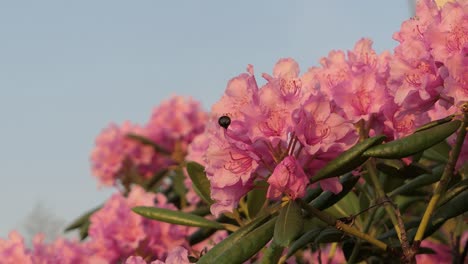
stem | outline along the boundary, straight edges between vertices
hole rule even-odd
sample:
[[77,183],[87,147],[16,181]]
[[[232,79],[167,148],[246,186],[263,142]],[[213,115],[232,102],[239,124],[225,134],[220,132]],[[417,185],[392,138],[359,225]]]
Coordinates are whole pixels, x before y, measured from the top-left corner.
[[[375,159],[370,158],[365,165],[373,186],[377,195],[376,202],[380,201],[381,199],[385,199],[391,202],[384,205],[385,210],[390,218],[397,234],[401,244],[404,246],[403,239],[402,241],[402,236],[406,236],[406,232],[404,228],[400,228],[401,217],[397,217],[398,214],[395,211],[393,205],[392,207],[393,202],[386,195],[381,183],[379,182],[378,174],[375,163]],[[365,140],[368,136],[369,131],[370,130],[366,129],[364,120],[361,119],[357,124],[357,129],[359,133],[359,140]]]
[[370,177],[372,184],[375,189],[376,193],[376,200],[379,201],[383,199],[387,199],[391,202],[390,203],[386,203],[384,204],[384,208],[390,218],[391,221],[397,233],[399,239],[402,244],[402,232],[406,232],[405,231],[400,229],[398,222],[399,222],[396,216],[394,209],[392,205],[393,202],[387,197],[379,180],[377,174],[377,172],[374,159],[372,159],[372,158],[367,161],[365,165]]
[[[401,217],[400,212],[396,212],[397,208],[393,206],[393,202],[387,197],[381,184],[378,178],[378,174],[375,163],[375,159],[371,158],[364,164],[367,170],[373,186],[377,195],[377,201],[384,199],[390,201],[390,203],[385,203],[384,208],[388,215],[395,229],[401,244],[405,257],[409,258],[411,254],[409,255],[405,255],[411,251],[410,250],[408,242],[406,238],[407,237]],[[368,131],[365,127],[365,124],[363,120],[360,120],[357,125],[358,133],[359,131],[360,141],[368,137]]]
[[311,214],[315,216],[324,222],[331,226],[333,226],[337,229],[342,231],[350,235],[357,237],[366,241],[385,251],[388,249],[388,246],[384,243],[367,234],[360,231],[355,228],[348,225],[336,219],[332,216],[327,213],[321,211],[306,203],[300,199],[298,199],[299,202],[304,209]]
[[416,251],[411,247],[410,246],[408,240],[407,235],[405,231],[405,227],[402,219],[400,211],[396,204],[393,204],[393,205],[400,230],[402,230],[401,237],[401,243],[403,254],[405,258],[405,263],[416,263],[415,260]]
[[[361,240],[357,240],[356,244],[354,245],[353,250],[349,259],[348,262],[349,263],[351,264],[356,262],[356,258],[358,257],[359,252],[362,242]],[[366,233],[368,232],[370,228],[377,211],[378,210],[373,210],[371,213],[364,226],[364,228],[363,232]]]
[[434,195],[431,198],[421,221],[414,239],[413,247],[418,248],[421,240],[424,238],[424,234],[425,232],[431,217],[440,199],[445,193],[449,181],[453,174],[454,169],[463,145],[464,139],[466,135],[467,131],[466,131],[468,124],[468,103],[463,106],[464,115],[462,123],[459,129],[459,133],[456,140],[456,143],[450,153],[449,158],[441,178],[435,189]]

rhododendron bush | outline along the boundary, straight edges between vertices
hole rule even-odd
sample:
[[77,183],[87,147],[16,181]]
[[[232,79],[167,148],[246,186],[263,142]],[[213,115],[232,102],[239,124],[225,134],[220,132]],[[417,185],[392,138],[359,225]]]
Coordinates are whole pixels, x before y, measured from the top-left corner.
[[[79,230],[81,241],[60,239],[47,245],[39,234],[28,249],[19,233],[13,231],[7,239],[0,239],[0,263],[324,263],[366,262],[373,263],[452,263],[462,263],[467,261],[468,157],[467,127],[468,123],[468,2],[461,0],[449,2],[440,7],[430,0],[417,3],[416,16],[404,22],[393,38],[399,42],[393,52],[375,53],[370,39],[359,39],[353,49],[346,52],[334,50],[320,60],[320,65],[301,71],[297,62],[290,58],[279,59],[271,73],[255,74],[253,65],[248,65],[246,71],[230,80],[223,96],[206,113],[194,99],[174,96],[155,108],[146,124],[111,124],[98,135],[91,156],[92,171],[100,186],[115,186],[115,194],[102,204],[79,217],[66,230]],[[263,77],[262,86],[256,81]]]

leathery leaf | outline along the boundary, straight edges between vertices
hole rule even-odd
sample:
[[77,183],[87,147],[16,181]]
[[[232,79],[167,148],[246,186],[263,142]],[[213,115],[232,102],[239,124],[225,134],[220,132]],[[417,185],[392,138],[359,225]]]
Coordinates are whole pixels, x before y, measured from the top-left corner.
[[335,177],[351,171],[355,169],[365,162],[369,158],[361,155],[368,149],[374,146],[383,142],[386,137],[382,135],[369,138],[362,141],[341,154],[336,158],[321,169],[311,178],[311,184],[325,178]]
[[434,126],[414,133],[408,136],[380,145],[372,147],[365,151],[363,155],[367,157],[372,157],[393,159],[407,157],[427,149],[441,142],[454,133],[461,125],[461,120],[453,120],[453,121]]
[[286,247],[290,245],[294,240],[297,237],[301,234],[303,227],[303,223],[302,210],[300,206],[297,202],[293,201],[289,201],[289,203],[282,208],[279,214],[274,231],[274,239],[275,243],[281,246]]
[[224,226],[220,223],[206,219],[200,216],[178,211],[162,208],[139,206],[132,208],[134,212],[146,218],[174,224],[182,225],[187,226],[202,227],[220,229],[224,229]]

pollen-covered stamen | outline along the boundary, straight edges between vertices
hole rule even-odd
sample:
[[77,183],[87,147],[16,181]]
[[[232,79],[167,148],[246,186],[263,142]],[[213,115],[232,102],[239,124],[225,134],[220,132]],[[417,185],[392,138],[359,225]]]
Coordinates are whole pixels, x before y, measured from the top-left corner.
[[462,50],[462,46],[466,43],[468,38],[467,33],[467,31],[461,26],[457,25],[450,31],[450,35],[446,37],[446,45],[447,49],[449,52],[453,52]]
[[[281,161],[282,157],[282,151],[279,152],[277,148],[276,150],[271,144],[271,142],[266,141],[262,141],[267,147],[269,151],[271,156],[273,159],[275,163],[279,163]],[[263,162],[266,164],[268,164],[268,162],[265,162],[261,157],[262,162]],[[271,168],[270,169],[269,167],[270,171],[272,171]]]
[[[420,36],[421,37],[425,36],[424,35],[421,29],[420,29],[419,25],[416,25],[416,29],[418,33]],[[419,21],[419,17],[415,17],[417,21],[418,19]]]
[[281,92],[284,97],[295,97],[299,95],[301,88],[301,81],[297,79],[293,79],[289,80],[281,78],[279,82],[280,86],[280,90]]
[[241,157],[235,158],[231,151],[229,152],[231,159],[231,161],[227,162],[229,163],[224,165],[225,169],[230,171],[235,174],[239,174],[244,172],[250,168],[252,164],[252,159],[249,157],[242,155],[238,155]]
[[295,138],[298,138],[295,136],[295,132],[292,132],[290,135],[290,137],[288,143],[287,152],[286,150],[287,155],[290,155],[291,150],[293,146]]
[[420,79],[420,75],[416,74],[412,73],[414,74],[406,74],[405,77],[405,81],[409,84],[414,87],[420,87],[422,83],[421,83]]
[[289,155],[293,156],[294,151],[296,147],[296,145],[298,141],[298,139],[296,135],[293,139],[293,141],[292,146],[290,150]]

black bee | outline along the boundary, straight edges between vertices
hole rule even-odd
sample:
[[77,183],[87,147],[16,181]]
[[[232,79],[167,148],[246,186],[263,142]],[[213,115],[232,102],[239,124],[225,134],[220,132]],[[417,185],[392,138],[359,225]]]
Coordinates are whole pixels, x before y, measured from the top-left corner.
[[228,128],[231,122],[231,120],[229,116],[224,115],[222,116],[218,119],[218,124],[222,127],[226,129]]

